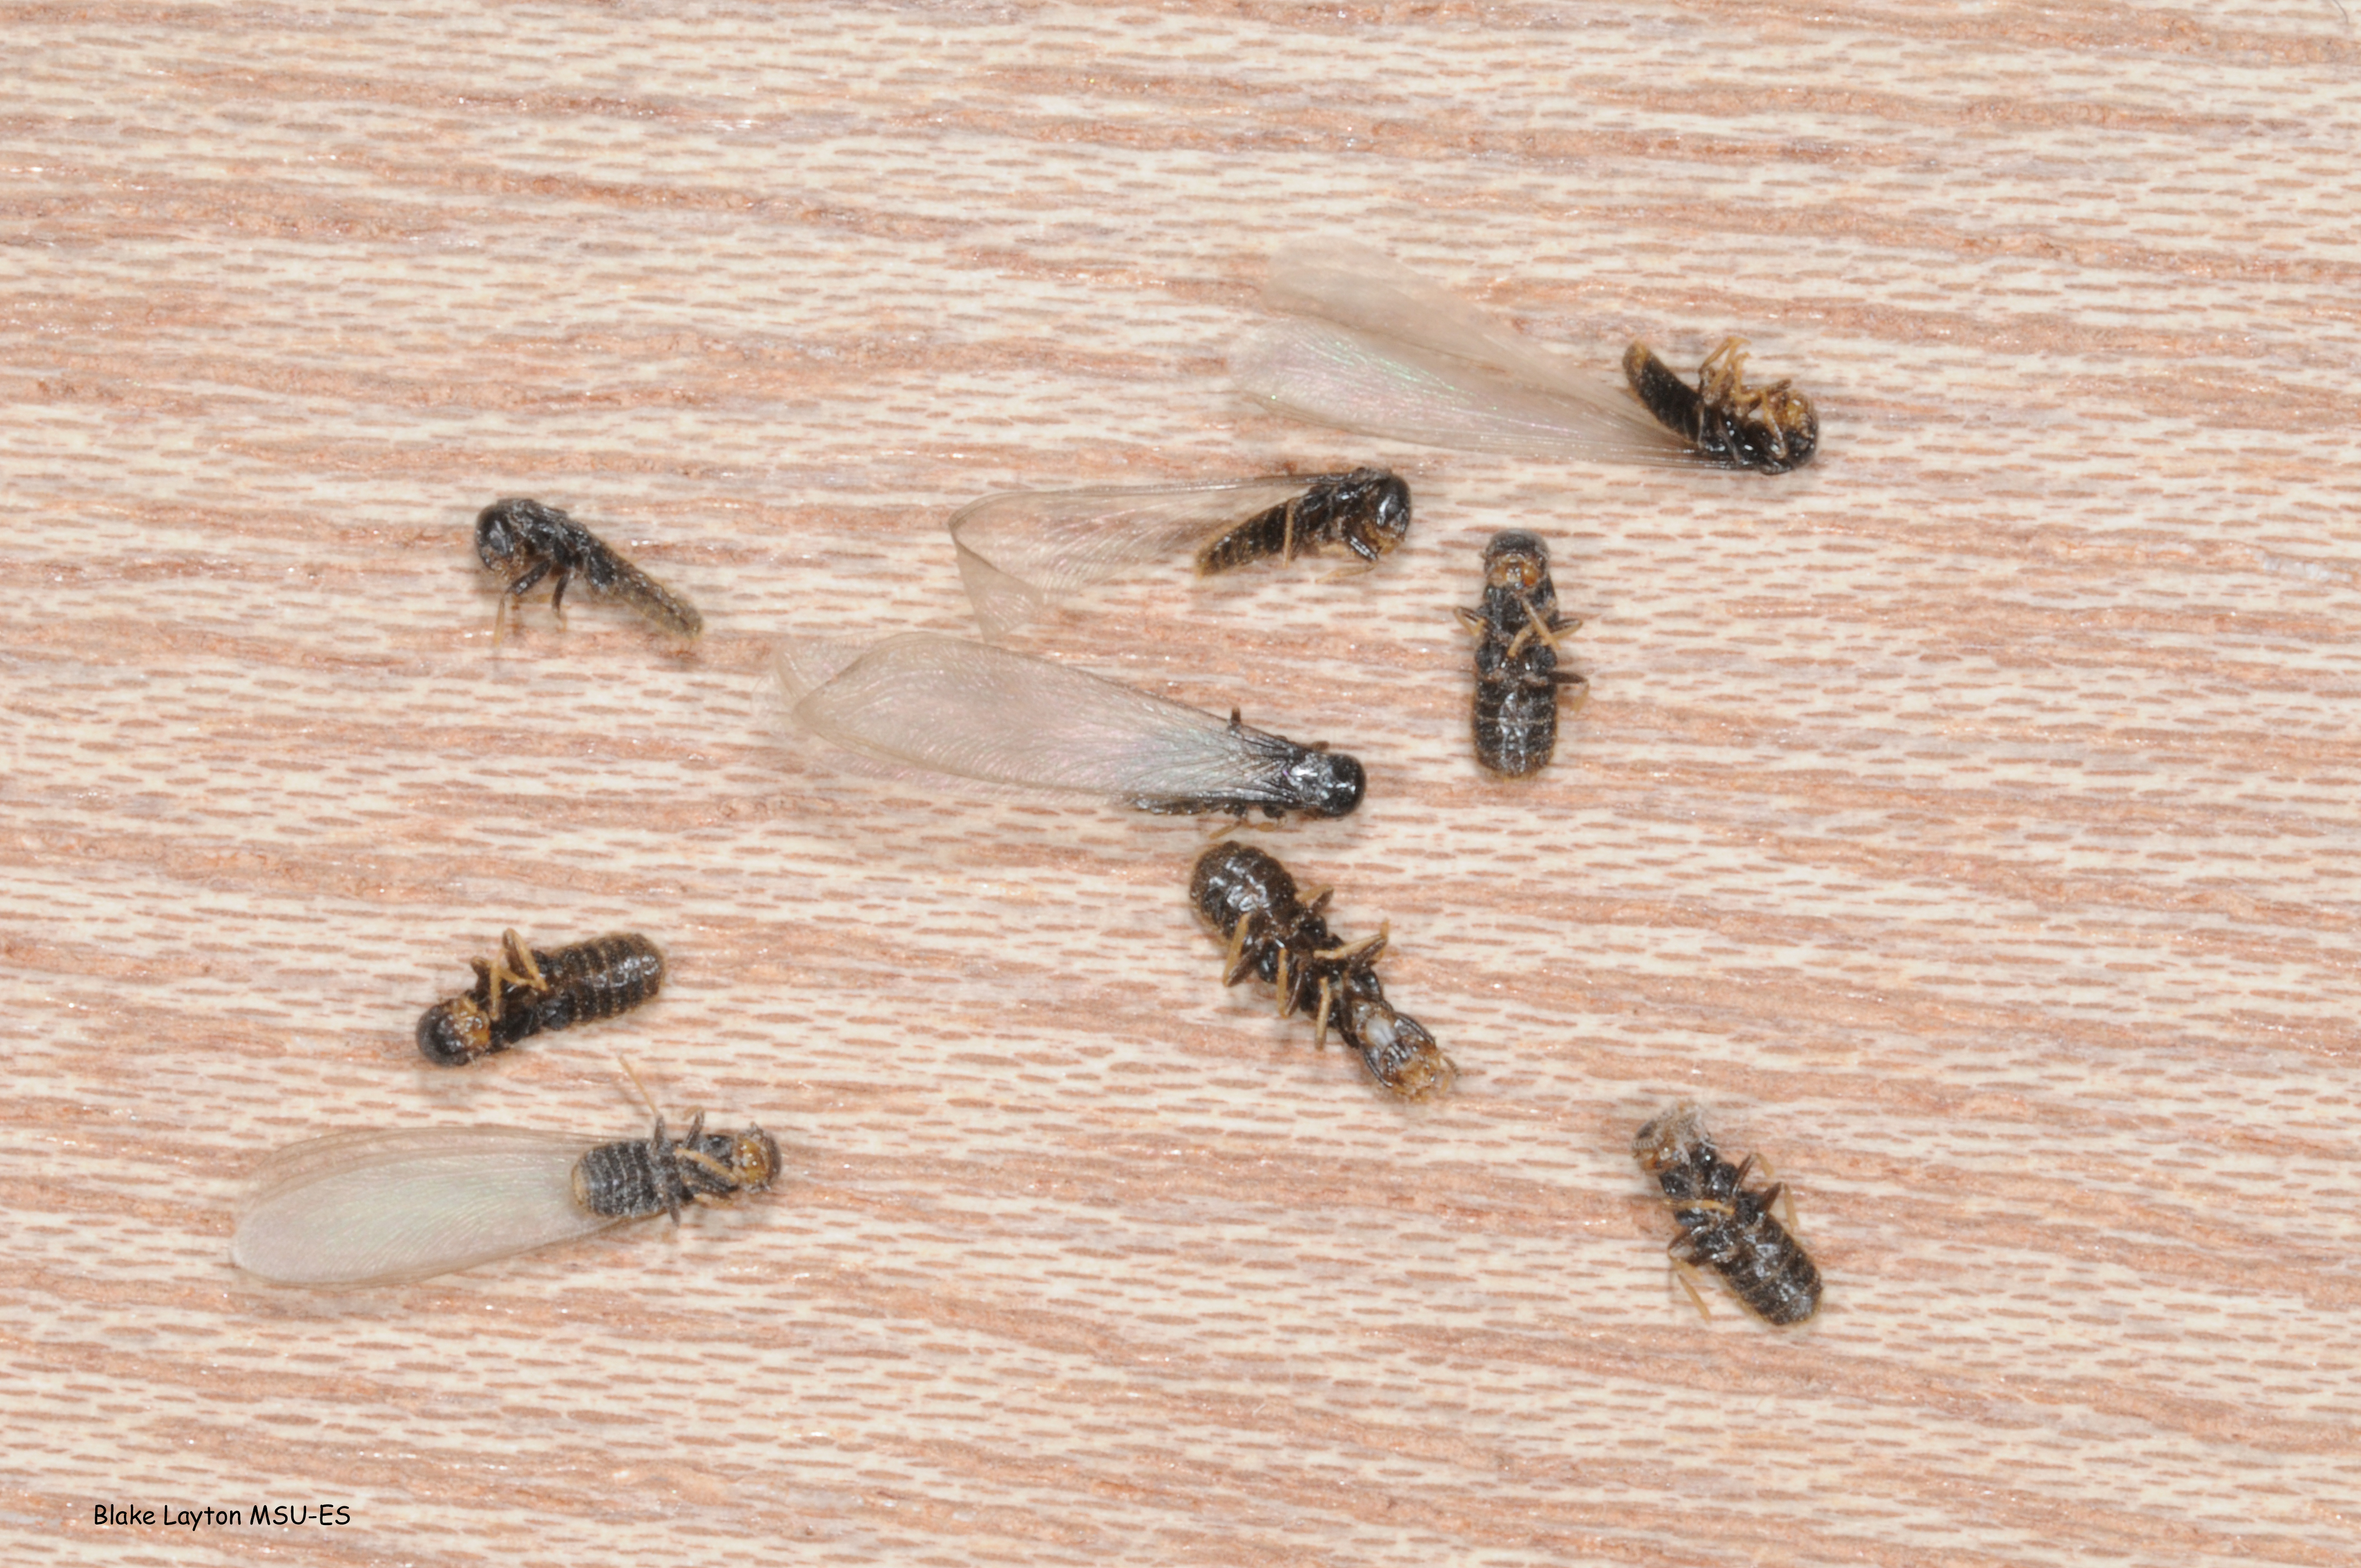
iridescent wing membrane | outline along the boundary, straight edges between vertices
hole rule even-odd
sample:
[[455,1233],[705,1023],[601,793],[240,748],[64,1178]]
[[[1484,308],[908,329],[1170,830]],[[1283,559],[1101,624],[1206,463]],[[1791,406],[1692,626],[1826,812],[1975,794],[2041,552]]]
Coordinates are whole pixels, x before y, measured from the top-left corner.
[[1231,371],[1240,389],[1258,400],[1307,422],[1394,440],[1481,452],[1669,466],[1697,466],[1704,463],[1688,441],[1658,424],[1607,367],[1590,372],[1540,350],[1478,309],[1377,252],[1344,243],[1275,257],[1266,299],[1275,310],[1301,318],[1258,330],[1232,356]]
[[1081,671],[978,642],[917,632],[886,640],[822,683],[799,692],[794,669],[781,664],[795,725],[868,758],[1000,784],[1099,795],[1155,813],[1293,811],[1340,817],[1358,803],[1362,781],[1359,764]]
[[591,1143],[577,1137],[511,1128],[467,1127],[349,1132],[307,1140],[279,1150],[265,1161],[238,1212],[231,1258],[240,1267],[270,1281],[314,1286],[368,1286],[415,1279],[467,1267],[600,1231],[619,1222],[584,1208],[574,1197],[573,1170]]
[[961,576],[984,634],[994,637],[1037,618],[1051,601],[1135,566],[1192,551],[1221,530],[1300,496],[1309,481],[1300,477],[1280,476],[1246,481],[1177,488],[1106,488],[1052,492],[1012,492],[987,497],[959,510],[950,521]]

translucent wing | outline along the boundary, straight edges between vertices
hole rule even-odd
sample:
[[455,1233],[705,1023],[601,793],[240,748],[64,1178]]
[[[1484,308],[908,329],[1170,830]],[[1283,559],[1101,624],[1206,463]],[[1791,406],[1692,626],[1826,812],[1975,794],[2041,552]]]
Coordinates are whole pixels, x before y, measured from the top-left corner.
[[1264,479],[1180,488],[1121,488],[996,494],[962,508],[950,521],[962,577],[986,636],[996,636],[1035,619],[1053,598],[1109,577],[1128,567],[1184,553],[1222,529],[1304,493],[1307,478],[1281,476]]
[[340,1133],[291,1145],[267,1159],[238,1211],[231,1259],[241,1268],[271,1281],[314,1286],[361,1286],[400,1282],[449,1272],[593,1233],[618,1222],[577,1205],[571,1191],[574,1166],[590,1146],[578,1138],[518,1129],[471,1127]]
[[[1324,755],[1196,709],[1038,658],[943,636],[910,634],[889,639],[794,701],[790,716],[799,727],[862,755],[995,784],[1109,795],[1151,810],[1312,809],[1339,816],[1359,798],[1359,768],[1347,757]],[[1352,801],[1324,809],[1304,797],[1304,779],[1349,767]],[[780,677],[795,696],[796,672],[783,665]]]
[[1246,394],[1308,422],[1398,440],[1477,451],[1664,466],[1699,466],[1691,444],[1656,422],[1607,367],[1588,372],[1533,346],[1494,318],[1379,254],[1345,244],[1275,258],[1267,297],[1275,309],[1307,319],[1280,324],[1253,334],[1231,360],[1233,377]]

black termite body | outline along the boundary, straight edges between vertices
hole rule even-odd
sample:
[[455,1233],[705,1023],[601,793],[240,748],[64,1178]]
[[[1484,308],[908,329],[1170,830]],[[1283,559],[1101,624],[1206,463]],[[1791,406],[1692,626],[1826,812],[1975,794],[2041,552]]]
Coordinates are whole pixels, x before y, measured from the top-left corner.
[[1752,469],[1767,474],[1785,473],[1810,462],[1819,439],[1816,410],[1810,399],[1784,379],[1763,388],[1749,387],[1743,379],[1744,339],[1728,337],[1703,361],[1697,388],[1690,388],[1643,344],[1632,342],[1623,360],[1626,377],[1633,394],[1665,428],[1691,441],[1701,456],[1721,467]]
[[1345,473],[1312,477],[1301,495],[1250,517],[1205,543],[1197,554],[1196,565],[1200,575],[1215,575],[1271,555],[1286,560],[1323,545],[1340,545],[1372,565],[1400,543],[1411,522],[1411,499],[1407,484],[1387,469],[1365,467]]
[[504,932],[500,955],[490,963],[470,959],[478,979],[473,988],[428,1008],[419,1021],[415,1036],[421,1055],[440,1066],[459,1066],[509,1047],[533,1035],[610,1017],[640,1005],[657,995],[665,971],[663,955],[647,938],[632,933],[611,934],[553,950],[528,949],[517,931]]
[[737,1133],[704,1133],[702,1111],[695,1113],[683,1138],[671,1140],[659,1115],[649,1137],[598,1145],[585,1152],[573,1169],[572,1189],[576,1201],[591,1213],[619,1219],[636,1219],[666,1212],[676,1224],[685,1205],[727,1200],[743,1192],[767,1190],[781,1166],[776,1142],[757,1125]]
[[645,574],[561,510],[527,499],[504,499],[484,509],[478,518],[476,544],[484,566],[507,577],[502,609],[546,578],[554,579],[552,610],[562,611],[563,595],[577,574],[594,592],[618,599],[664,630],[687,639],[701,633],[702,619],[691,604]]
[[1311,1012],[1320,1035],[1333,1025],[1380,1084],[1401,1098],[1424,1101],[1446,1091],[1456,1069],[1422,1025],[1389,1005],[1374,968],[1387,943],[1386,934],[1349,946],[1331,933],[1324,919],[1329,890],[1303,901],[1293,878],[1275,858],[1251,846],[1221,843],[1202,854],[1191,875],[1191,898],[1199,914],[1228,945],[1224,983],[1235,984],[1251,974],[1275,986],[1281,1016]]
[[1749,1309],[1772,1325],[1792,1325],[1813,1316],[1823,1288],[1818,1272],[1802,1246],[1771,1212],[1783,1188],[1751,1190],[1744,1185],[1755,1157],[1733,1165],[1720,1157],[1704,1126],[1699,1108],[1685,1102],[1644,1124],[1633,1138],[1633,1157],[1656,1179],[1681,1231],[1669,1249],[1679,1262],[1708,1266],[1721,1276]]
[[1580,622],[1560,616],[1543,542],[1529,532],[1511,531],[1498,534],[1485,552],[1486,587],[1480,607],[1457,612],[1477,636],[1473,732],[1477,757],[1487,769],[1516,778],[1535,773],[1551,761],[1557,732],[1559,687],[1586,685],[1582,675],[1557,670],[1557,634],[1578,629]]

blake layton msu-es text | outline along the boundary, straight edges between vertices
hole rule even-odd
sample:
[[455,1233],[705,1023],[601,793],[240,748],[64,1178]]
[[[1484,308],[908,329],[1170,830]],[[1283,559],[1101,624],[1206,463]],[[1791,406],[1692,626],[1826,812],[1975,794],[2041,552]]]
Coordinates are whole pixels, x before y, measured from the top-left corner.
[[205,1508],[202,1509],[116,1508],[101,1502],[93,1508],[93,1523],[98,1526],[162,1526],[194,1530],[202,1527],[256,1526],[340,1526],[351,1523],[350,1508],[337,1505],[255,1505],[247,1509]]

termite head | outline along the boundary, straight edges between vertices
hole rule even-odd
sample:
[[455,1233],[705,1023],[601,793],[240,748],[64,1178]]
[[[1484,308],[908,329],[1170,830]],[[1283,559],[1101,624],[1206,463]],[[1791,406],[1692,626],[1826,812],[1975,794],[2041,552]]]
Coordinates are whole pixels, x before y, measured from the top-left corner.
[[1351,813],[1359,805],[1366,788],[1366,775],[1361,764],[1348,754],[1308,751],[1286,768],[1284,775],[1291,806],[1320,817],[1338,817]]
[[1374,563],[1400,544],[1411,525],[1412,513],[1411,493],[1405,481],[1387,470],[1370,469],[1358,472],[1371,483],[1367,499],[1344,528],[1344,543],[1362,560]]
[[1488,588],[1504,588],[1521,595],[1534,592],[1548,575],[1548,558],[1545,545],[1536,535],[1520,531],[1508,531],[1496,535],[1483,554]]
[[1746,356],[1743,340],[1733,337],[1724,341],[1704,363],[1700,373],[1697,446],[1700,454],[1719,465],[1774,474],[1791,471],[1809,462],[1817,448],[1817,411],[1810,399],[1784,379],[1761,389],[1748,387],[1741,375]]
[[531,499],[511,498],[500,500],[484,509],[478,517],[476,541],[478,556],[486,567],[498,571],[506,566],[521,565],[539,553],[530,536],[552,510]]
[[430,1007],[422,1015],[415,1033],[419,1052],[428,1060],[441,1066],[463,1066],[493,1050],[489,1015],[471,993],[464,993]]
[[1436,1098],[1447,1091],[1455,1076],[1455,1067],[1421,1024],[1380,1003],[1354,1016],[1348,1036],[1358,1047],[1368,1071],[1380,1084],[1401,1098],[1418,1102]]
[[728,1135],[728,1149],[722,1159],[736,1190],[767,1190],[783,1164],[776,1141],[758,1126],[751,1125],[741,1132]]
[[1701,1109],[1693,1102],[1683,1102],[1643,1124],[1635,1135],[1631,1149],[1635,1158],[1650,1175],[1660,1175],[1666,1170],[1692,1163],[1700,1149],[1710,1152],[1711,1143],[1704,1129]]

